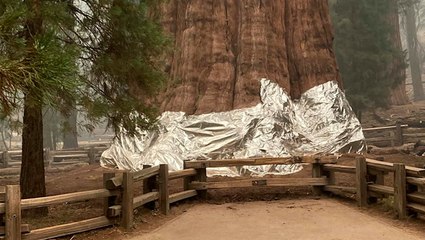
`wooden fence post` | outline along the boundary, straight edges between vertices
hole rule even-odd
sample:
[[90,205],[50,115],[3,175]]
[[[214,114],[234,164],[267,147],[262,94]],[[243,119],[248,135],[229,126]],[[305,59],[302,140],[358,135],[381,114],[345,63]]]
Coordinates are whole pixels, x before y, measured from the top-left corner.
[[96,151],[94,147],[93,146],[89,148],[88,152],[89,164],[94,164],[96,161]]
[[402,123],[398,122],[396,124],[396,132],[397,144],[401,146],[402,145],[404,144],[403,134],[403,130],[401,126],[401,124]]
[[50,148],[44,148],[43,151],[43,155],[44,165],[45,167],[49,166],[50,162],[49,163],[50,153]]
[[[195,177],[196,181],[203,182],[207,182],[207,180],[206,167],[201,167],[203,168],[198,168],[196,169],[197,173]],[[197,190],[197,193],[200,199],[206,199],[207,197],[207,189],[203,190]]]
[[[115,196],[111,197],[106,197],[104,200],[104,215],[108,217],[108,215],[109,207],[114,205],[116,198]],[[107,181],[110,179],[115,177],[115,173],[109,172],[107,173],[103,173],[103,187],[107,189]]]
[[[328,179],[328,180],[327,184],[333,186],[331,185],[336,185],[336,181],[335,172],[333,171],[324,171],[323,168],[323,164],[322,167],[322,175],[327,177]],[[326,189],[322,189],[323,192]],[[332,193],[331,191],[330,193]]]
[[407,211],[406,204],[407,206],[406,181],[406,174],[405,165],[400,163],[395,163],[394,166],[394,205],[396,210],[398,214],[399,219],[405,219],[407,216]]
[[159,175],[158,183],[159,185],[159,206],[160,210],[164,215],[168,215],[169,211],[169,205],[170,207],[169,200],[169,196],[168,181],[169,183],[168,176],[168,165],[166,164],[160,164]]
[[[320,163],[313,163],[312,166],[312,177],[315,178],[321,178],[322,176],[322,167]],[[313,186],[313,194],[317,196],[320,195],[321,195],[322,191],[323,188],[320,186]]]
[[393,131],[391,130],[389,131],[389,135],[390,143],[391,147],[393,147],[397,145],[398,145],[399,141],[398,136],[395,135],[397,134]]
[[3,168],[7,168],[9,164],[10,156],[8,152],[9,151],[3,151],[1,157],[2,155],[2,166]]
[[365,207],[367,204],[368,193],[367,192],[367,166],[366,159],[363,157],[356,157],[356,197],[357,203],[359,207]]
[[5,240],[21,240],[21,204],[20,185],[6,185],[5,206],[6,215],[5,232]]
[[[190,183],[193,179],[193,177],[186,177],[184,178],[183,179],[183,187],[184,191],[189,190],[189,185]],[[188,160],[184,160],[183,163],[183,169],[187,169],[186,162]]]
[[[158,176],[154,176],[143,180],[143,194],[153,192],[156,187],[156,177]],[[154,210],[155,208],[155,201],[151,201],[153,202],[146,203],[144,206],[149,209]],[[143,169],[146,169],[152,167],[151,165],[143,165]]]
[[121,224],[127,231],[131,230],[131,229],[133,225],[133,210],[134,188],[134,182],[133,173],[131,172],[125,172],[123,173],[122,190],[122,215]]

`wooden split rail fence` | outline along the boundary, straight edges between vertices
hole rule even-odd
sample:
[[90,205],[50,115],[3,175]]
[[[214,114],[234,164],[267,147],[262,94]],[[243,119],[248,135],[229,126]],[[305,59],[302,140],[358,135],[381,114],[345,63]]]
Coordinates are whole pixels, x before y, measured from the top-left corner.
[[[83,232],[114,225],[118,223],[126,229],[131,230],[133,223],[133,213],[134,209],[151,203],[158,202],[160,211],[164,214],[168,214],[170,205],[172,203],[186,199],[197,195],[196,190],[185,190],[179,193],[169,194],[169,181],[181,178],[187,178],[196,175],[196,169],[188,169],[172,172],[168,172],[168,165],[164,164],[156,167],[150,167],[138,172],[110,173],[104,173],[104,188],[100,189],[45,197],[26,199],[21,199],[19,185],[14,185],[6,186],[2,193],[0,188],[0,197],[4,197],[4,202],[0,204],[0,215],[4,215],[5,222],[5,226],[0,228],[0,239],[14,240],[25,239],[48,239]],[[22,223],[21,212],[28,209],[47,207],[52,205],[84,201],[93,199],[104,199],[104,212],[102,216],[71,223],[32,230],[29,225]],[[137,194],[136,183],[142,183],[142,194]]]
[[[365,158],[360,156],[355,159],[356,166],[345,166],[334,164],[325,164],[322,169],[323,173],[329,177],[329,184],[325,186],[323,190],[337,194],[355,194],[356,200],[359,207],[364,207],[371,203],[375,203],[378,199],[386,198],[391,196],[393,200],[393,207],[400,219],[404,219],[411,213],[418,214],[416,213],[425,214],[425,191],[425,169],[416,167],[406,166],[401,163],[391,163]],[[355,187],[339,186],[335,184],[336,180],[335,173],[355,174]],[[391,182],[385,182],[385,177],[388,173],[393,175]]]
[[[425,169],[405,166],[401,164],[387,163],[371,159],[367,159],[362,156],[352,156],[355,166],[338,165],[338,160],[335,156],[313,157],[295,158],[272,158],[220,160],[201,160],[185,161],[183,170],[172,172],[168,172],[168,165],[164,164],[152,167],[148,166],[138,172],[104,173],[104,187],[100,189],[38,198],[26,199],[20,199],[19,186],[6,186],[2,193],[0,188],[0,197],[4,197],[4,203],[0,203],[0,214],[5,214],[5,225],[0,231],[6,239],[44,239],[58,237],[105,227],[119,223],[125,230],[130,230],[133,226],[134,210],[142,206],[153,208],[157,207],[164,214],[169,214],[170,204],[193,197],[206,198],[208,189],[217,189],[238,187],[264,187],[311,186],[316,194],[324,192],[330,192],[338,194],[347,193],[354,195],[359,206],[363,207],[379,198],[394,196],[394,206],[400,218],[405,218],[410,212],[425,213]],[[98,217],[77,222],[33,230],[27,225],[22,223],[21,211],[27,209],[45,207],[57,204],[88,200],[90,199],[103,199],[104,205],[103,215]],[[312,165],[311,177],[304,178],[282,177],[266,177],[234,179],[226,181],[216,181],[212,178],[207,178],[207,169],[218,167],[234,167],[264,165],[295,164],[293,163],[308,164]],[[336,185],[337,177],[335,173],[353,174],[355,178],[355,186],[349,187]],[[183,186],[182,191],[170,194],[169,182],[176,179],[182,179]],[[384,176],[389,173],[394,174],[393,182],[385,184]]]
[[[75,149],[54,150],[44,149],[44,160],[46,166],[52,165],[53,166],[58,166],[72,164],[82,162],[82,161],[90,163],[95,163],[99,159],[102,152],[108,148],[104,146],[90,146],[92,147]],[[22,151],[20,150],[12,150],[0,152],[0,168],[18,167],[21,165]]]
[[369,128],[364,128],[363,130],[366,140],[369,144],[375,145],[379,147],[396,146],[400,146],[406,143],[415,143],[418,141],[425,139],[425,127],[421,126],[410,126],[406,124],[397,123],[396,125],[390,126],[377,127]]

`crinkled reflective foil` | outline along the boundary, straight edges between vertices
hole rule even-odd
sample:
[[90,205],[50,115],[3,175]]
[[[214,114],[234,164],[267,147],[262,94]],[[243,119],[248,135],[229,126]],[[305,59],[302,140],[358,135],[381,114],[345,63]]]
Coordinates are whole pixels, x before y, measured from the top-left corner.
[[[158,129],[151,131],[144,131],[137,137],[129,137],[123,132],[114,142],[111,147],[101,155],[101,166],[137,171],[142,169],[144,165],[168,164],[170,170],[178,170],[183,169],[183,161],[197,159],[222,159],[264,157],[281,157],[336,153],[359,153],[365,151],[366,147],[361,125],[352,110],[344,94],[339,88],[336,82],[331,81],[315,87],[304,93],[299,100],[291,100],[288,94],[276,84],[267,79],[262,79],[260,93],[262,102],[254,107],[224,112],[195,115],[187,115],[182,112],[165,112],[160,116]],[[298,164],[288,165],[251,166],[237,168],[217,168],[209,171],[209,175],[214,174],[232,176],[244,174],[253,175],[278,174],[290,174],[301,170],[302,166]]]

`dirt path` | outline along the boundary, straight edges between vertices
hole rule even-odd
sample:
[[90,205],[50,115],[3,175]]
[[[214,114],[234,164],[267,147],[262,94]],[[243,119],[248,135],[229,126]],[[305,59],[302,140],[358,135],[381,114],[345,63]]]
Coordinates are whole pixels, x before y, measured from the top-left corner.
[[202,204],[195,206],[182,215],[152,232],[142,236],[130,238],[133,240],[211,240],[232,240],[237,239],[254,240],[272,240],[276,239],[305,240],[350,240],[373,239],[398,240],[402,239],[417,240],[425,238],[416,233],[399,228],[379,219],[370,216],[362,212],[331,199],[311,200],[299,200],[283,200],[268,202],[231,203],[222,205]]

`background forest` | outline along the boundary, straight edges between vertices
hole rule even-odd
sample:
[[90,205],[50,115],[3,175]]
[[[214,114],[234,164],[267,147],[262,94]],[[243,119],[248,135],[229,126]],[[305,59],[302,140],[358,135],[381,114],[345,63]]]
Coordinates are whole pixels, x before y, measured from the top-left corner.
[[344,83],[344,88],[352,106],[360,119],[362,111],[383,107],[406,104],[410,100],[425,100],[422,82],[422,72],[425,54],[423,45],[424,35],[424,21],[425,5],[424,1],[410,0],[382,0],[372,1],[366,0],[354,1],[348,0],[344,1],[332,0],[330,4],[335,33],[334,46],[338,63]]

